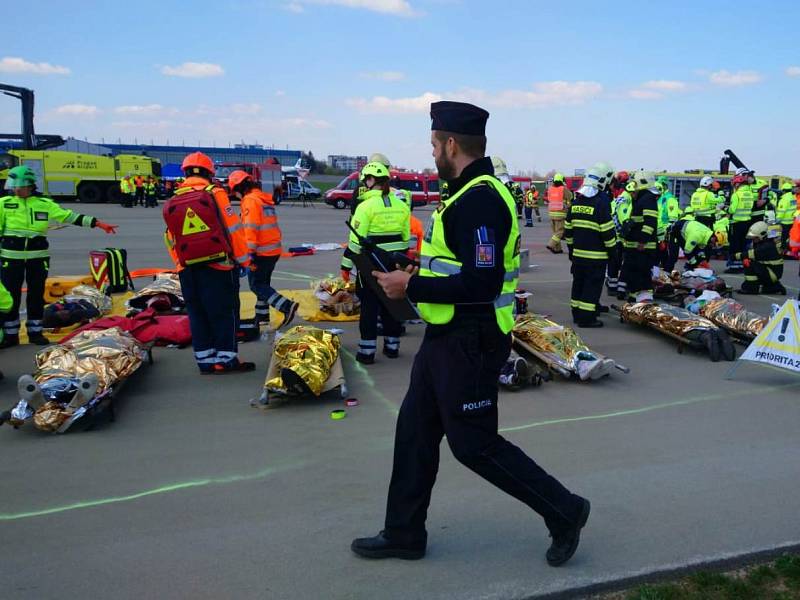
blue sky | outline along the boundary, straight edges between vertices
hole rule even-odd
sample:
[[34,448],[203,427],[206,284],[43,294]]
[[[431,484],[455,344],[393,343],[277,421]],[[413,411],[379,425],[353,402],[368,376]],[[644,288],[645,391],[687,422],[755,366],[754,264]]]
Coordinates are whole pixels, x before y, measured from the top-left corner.
[[[601,159],[621,168],[683,169],[715,166],[722,150],[729,147],[758,171],[800,176],[798,100],[800,93],[800,2],[762,1],[754,15],[752,2],[587,2],[435,0],[253,0],[173,2],[142,0],[127,3],[31,1],[26,4],[28,28],[6,27],[0,58],[0,81],[34,88],[37,100],[37,131],[91,140],[225,145],[239,141],[311,150],[317,155],[385,153],[397,166],[430,167],[428,103],[439,98],[468,100],[489,109],[489,152],[504,157],[514,171],[581,168]],[[19,129],[18,105],[12,99],[0,98],[0,131]]]

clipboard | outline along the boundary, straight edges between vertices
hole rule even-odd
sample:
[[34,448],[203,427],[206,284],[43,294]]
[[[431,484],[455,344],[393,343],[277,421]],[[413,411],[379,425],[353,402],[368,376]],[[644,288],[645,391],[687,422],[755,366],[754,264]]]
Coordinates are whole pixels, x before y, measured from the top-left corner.
[[388,298],[376,278],[372,275],[372,271],[381,271],[387,273],[395,269],[389,269],[377,254],[367,250],[367,254],[354,254],[350,257],[358,270],[358,274],[363,284],[375,293],[381,303],[395,320],[402,322],[410,320],[416,320],[420,318],[418,312],[408,298],[404,298],[395,300]]

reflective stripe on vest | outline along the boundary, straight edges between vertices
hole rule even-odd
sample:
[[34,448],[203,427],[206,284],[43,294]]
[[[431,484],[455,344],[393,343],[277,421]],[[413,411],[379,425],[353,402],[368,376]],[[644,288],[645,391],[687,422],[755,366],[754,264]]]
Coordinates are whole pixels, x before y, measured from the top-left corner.
[[[483,175],[471,180],[458,192],[440,203],[440,207],[433,214],[422,243],[419,277],[444,277],[461,273],[461,264],[446,243],[442,218],[444,213],[467,191],[479,185],[489,185],[498,193],[503,200],[509,213],[511,230],[503,250],[503,264],[505,272],[500,293],[493,302],[498,327],[505,333],[509,333],[513,327],[514,321],[513,313],[514,295],[517,285],[520,264],[519,251],[519,227],[516,217],[516,208],[514,198],[505,185],[493,176]],[[433,324],[445,324],[451,321],[455,313],[455,304],[418,303],[419,312],[426,322]]]
[[755,199],[755,196],[747,186],[742,186],[734,192],[737,196],[738,202],[736,209],[733,215],[733,220],[737,222],[749,221],[751,219],[751,215]]

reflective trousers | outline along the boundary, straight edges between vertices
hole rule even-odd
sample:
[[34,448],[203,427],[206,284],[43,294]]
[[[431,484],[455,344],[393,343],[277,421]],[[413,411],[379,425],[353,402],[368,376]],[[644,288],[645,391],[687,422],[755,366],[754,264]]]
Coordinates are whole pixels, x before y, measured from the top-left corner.
[[586,324],[596,320],[605,277],[606,267],[606,261],[594,261],[598,264],[572,264],[571,271],[573,278],[570,303],[573,319],[576,324]]
[[27,282],[26,303],[27,315],[26,326],[28,333],[42,332],[42,321],[45,302],[44,297],[46,281],[49,269],[49,258],[40,258],[23,260],[3,258],[0,276],[3,284],[11,295],[13,300],[13,306],[11,310],[2,316],[3,327],[5,335],[18,335],[20,327],[20,308],[22,289]]

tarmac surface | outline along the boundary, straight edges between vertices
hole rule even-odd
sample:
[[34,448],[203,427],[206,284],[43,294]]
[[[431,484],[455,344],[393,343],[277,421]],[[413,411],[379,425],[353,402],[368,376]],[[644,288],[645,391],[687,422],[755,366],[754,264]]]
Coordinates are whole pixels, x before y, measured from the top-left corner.
[[[580,331],[588,345],[632,369],[590,384],[558,379],[519,393],[501,393],[500,420],[505,435],[576,492],[592,500],[592,512],[576,557],[561,569],[548,568],[543,556],[550,541],[541,518],[457,463],[445,448],[429,515],[429,553],[423,561],[366,561],[349,552],[351,539],[381,530],[391,465],[395,416],[406,389],[411,363],[424,329],[411,325],[396,362],[381,357],[367,370],[352,360],[358,337],[357,323],[344,323],[344,365],[351,394],[361,401],[341,422],[329,419],[330,410],[342,406],[338,397],[291,403],[267,412],[249,407],[248,400],[261,392],[270,348],[264,341],[241,345],[241,356],[258,364],[256,373],[207,378],[197,375],[190,349],[156,348],[154,365],[142,367],[121,393],[115,422],[54,437],[29,427],[0,427],[0,597],[9,599],[86,598],[498,599],[535,597],[604,583],[800,543],[797,491],[800,474],[800,377],[754,364],[742,364],[733,380],[723,379],[731,363],[712,363],[703,353],[677,353],[675,344],[657,333],[621,323],[611,313],[604,329]],[[121,226],[119,236],[109,238],[98,231],[69,228],[52,232],[52,275],[87,273],[87,250],[110,245],[128,248],[131,268],[171,266],[162,243],[161,210],[73,205]],[[520,285],[534,293],[529,306],[569,325],[569,267],[566,255],[553,256],[542,249],[550,230],[546,222],[521,231],[535,268],[523,274]],[[343,241],[345,212],[325,207],[283,206],[278,209],[286,245]],[[279,261],[274,281],[276,288],[306,288],[320,275],[338,272],[339,251]],[[17,376],[32,371],[35,346],[23,346],[1,352],[0,408],[14,405]],[[763,314],[784,298],[744,297],[746,306]],[[798,293],[798,263],[787,262],[784,283]],[[737,288],[742,276],[725,278]]]

